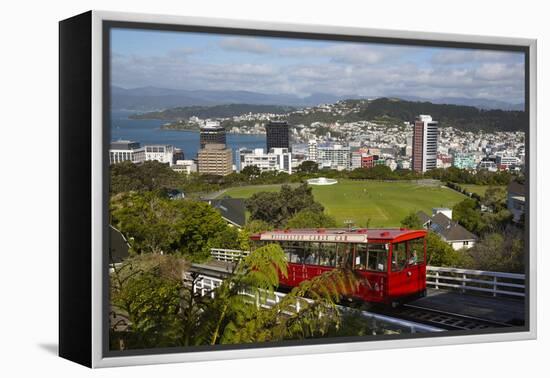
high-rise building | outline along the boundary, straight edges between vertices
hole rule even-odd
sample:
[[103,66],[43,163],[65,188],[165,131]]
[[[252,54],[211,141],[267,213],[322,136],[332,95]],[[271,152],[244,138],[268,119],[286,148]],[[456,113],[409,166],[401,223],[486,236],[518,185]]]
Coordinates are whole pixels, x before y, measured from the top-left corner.
[[269,151],[273,148],[285,148],[290,149],[289,124],[285,121],[270,121],[265,125],[266,131],[266,135],[267,151]]
[[200,148],[204,149],[206,144],[226,144],[226,132],[224,127],[217,121],[206,121],[205,125],[200,128]]
[[118,140],[120,141],[111,142],[109,152],[109,158],[110,164],[118,163],[124,161],[134,161],[134,151],[140,147],[140,144],[141,143],[127,140]]
[[231,150],[226,148],[224,144],[211,144],[207,143],[203,149],[198,152],[198,172],[201,174],[208,174],[225,176],[232,173],[232,154]]
[[306,156],[307,160],[316,162],[317,160],[317,141],[315,140],[310,140],[308,143],[307,151]]
[[436,168],[437,162],[438,125],[438,122],[432,120],[432,117],[428,115],[419,115],[414,124],[412,147],[412,169],[417,172],[424,172]]

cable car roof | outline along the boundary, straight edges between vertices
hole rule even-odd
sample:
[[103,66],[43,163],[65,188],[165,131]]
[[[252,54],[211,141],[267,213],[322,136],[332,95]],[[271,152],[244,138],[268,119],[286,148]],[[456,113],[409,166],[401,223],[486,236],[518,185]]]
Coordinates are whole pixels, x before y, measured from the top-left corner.
[[252,235],[252,239],[256,240],[275,241],[309,241],[313,242],[318,241],[323,242],[345,242],[358,243],[372,241],[378,241],[397,242],[422,237],[426,235],[426,230],[412,230],[404,228],[378,228],[374,229],[360,228],[349,229],[345,228],[337,229],[328,229],[321,228],[317,229],[292,229],[267,231]]

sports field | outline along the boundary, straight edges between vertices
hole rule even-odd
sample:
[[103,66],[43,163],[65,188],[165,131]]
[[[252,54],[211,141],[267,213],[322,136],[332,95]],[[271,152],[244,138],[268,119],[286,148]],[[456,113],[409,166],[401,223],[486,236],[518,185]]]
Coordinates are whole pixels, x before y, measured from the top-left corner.
[[[392,182],[378,181],[363,181],[341,180],[336,184],[329,186],[312,186],[315,199],[325,207],[327,213],[334,217],[343,226],[345,220],[351,220],[359,226],[380,227],[398,227],[401,220],[412,211],[422,210],[431,215],[433,207],[451,207],[467,197],[451,189],[437,185],[403,181]],[[264,186],[252,186],[228,189],[221,195],[236,198],[247,198],[258,191],[278,191],[281,185],[266,185]]]

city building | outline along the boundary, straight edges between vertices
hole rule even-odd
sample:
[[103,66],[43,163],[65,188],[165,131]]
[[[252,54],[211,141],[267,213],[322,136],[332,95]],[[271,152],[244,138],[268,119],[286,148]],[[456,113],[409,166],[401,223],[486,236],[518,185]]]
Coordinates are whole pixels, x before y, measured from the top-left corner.
[[328,145],[321,145],[317,147],[317,155],[318,157],[317,162],[320,169],[325,168],[340,170],[348,170],[350,167],[350,146],[343,146],[339,144],[330,144]]
[[207,143],[204,148],[199,151],[197,155],[198,165],[198,172],[201,174],[219,175],[224,176],[232,173],[232,154],[231,150],[226,148],[224,144],[211,144]]
[[478,168],[478,169],[483,170],[487,170],[491,172],[496,172],[498,169],[496,164],[495,161],[491,160],[483,160],[479,163]]
[[285,148],[290,150],[289,124],[285,121],[270,121],[265,125],[266,131],[266,137],[267,151],[269,151],[273,148]]
[[183,160],[185,159],[184,152],[182,149],[178,148],[174,148],[173,157],[173,161],[175,165],[178,160]]
[[460,169],[472,170],[476,168],[476,163],[473,155],[469,154],[462,153],[458,153],[454,155],[453,160],[453,166]]
[[140,148],[140,143],[132,141],[124,140],[118,140],[120,141],[111,142],[109,152],[109,160],[110,164],[118,163],[124,161],[134,161],[134,150]]
[[468,249],[474,246],[478,239],[477,236],[466,229],[457,222],[452,220],[452,210],[447,208],[434,208],[432,211],[432,217],[428,216],[425,212],[419,211],[417,215],[421,222],[424,228],[435,232],[438,236],[455,250]]
[[174,161],[174,147],[170,145],[147,145],[140,148],[134,150],[134,163],[142,163],[146,161],[157,161],[162,163],[166,163],[172,166]]
[[306,156],[307,160],[317,162],[317,141],[315,140],[310,140],[308,143],[307,153]]
[[362,166],[362,156],[361,152],[355,151],[351,153],[351,157],[350,168],[352,170],[363,167]]
[[179,173],[192,174],[190,173],[197,172],[197,165],[194,160],[176,160],[176,162],[172,167],[173,170]]
[[519,164],[519,159],[515,156],[497,156],[496,159],[496,164],[498,168],[499,169],[503,170],[507,170],[516,165]]
[[217,121],[206,121],[204,126],[200,127],[200,148],[203,149],[206,144],[226,144],[226,132],[224,127]]
[[430,115],[419,115],[415,121],[413,130],[412,161],[412,167],[415,172],[424,172],[436,168],[437,162],[438,126],[438,122],[434,121]]
[[261,172],[270,171],[274,171],[285,172],[292,175],[292,153],[289,152],[287,148],[273,148],[267,153],[261,148],[254,149],[242,148],[238,150],[237,161],[237,169],[239,172],[247,166],[257,166]]
[[374,156],[363,153],[361,159],[361,167],[364,168],[370,168],[374,167]]

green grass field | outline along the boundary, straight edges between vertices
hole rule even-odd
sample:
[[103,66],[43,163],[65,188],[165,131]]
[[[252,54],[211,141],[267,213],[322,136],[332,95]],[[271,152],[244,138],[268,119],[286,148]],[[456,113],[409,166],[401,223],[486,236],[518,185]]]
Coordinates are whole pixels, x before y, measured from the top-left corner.
[[[470,192],[475,193],[481,196],[484,196],[486,191],[490,186],[488,185],[482,185],[464,184],[460,184],[461,187]],[[507,188],[504,186],[498,186],[505,189]]]
[[[312,186],[315,199],[325,207],[327,213],[333,216],[343,226],[345,220],[352,219],[358,226],[366,226],[369,220],[369,227],[398,227],[401,220],[412,211],[422,210],[431,215],[432,207],[451,207],[467,197],[451,189],[437,185],[426,185],[405,181],[392,182],[340,180],[337,184],[329,186]],[[257,192],[264,191],[278,191],[281,185],[266,185],[264,186],[252,186],[228,189],[222,196],[230,196],[236,198],[246,198]]]

